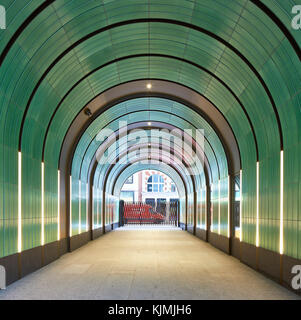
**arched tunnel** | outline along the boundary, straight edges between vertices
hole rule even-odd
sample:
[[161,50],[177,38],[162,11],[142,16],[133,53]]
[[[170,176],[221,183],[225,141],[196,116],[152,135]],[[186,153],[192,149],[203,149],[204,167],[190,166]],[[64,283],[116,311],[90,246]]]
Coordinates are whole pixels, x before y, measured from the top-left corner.
[[[300,31],[292,27],[292,9],[299,1],[265,0],[216,0],[175,1],[169,0],[94,1],[48,0],[22,1],[4,0],[3,5],[6,10],[6,28],[0,29],[0,151],[0,264],[6,269],[6,283],[18,286],[20,279],[45,266],[69,252],[75,253],[93,240],[101,242],[108,233],[113,234],[121,225],[120,191],[126,180],[140,170],[158,170],[171,177],[177,187],[180,205],[177,226],[199,241],[207,243],[288,288],[287,293],[300,293],[301,287],[292,288],[294,275],[291,268],[301,264],[301,142],[301,104]],[[239,188],[239,202],[237,207],[235,185]]]

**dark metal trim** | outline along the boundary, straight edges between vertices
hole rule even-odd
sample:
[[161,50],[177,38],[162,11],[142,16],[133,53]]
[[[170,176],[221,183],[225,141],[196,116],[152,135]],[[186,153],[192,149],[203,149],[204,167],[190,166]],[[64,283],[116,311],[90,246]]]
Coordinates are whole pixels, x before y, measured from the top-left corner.
[[[121,61],[134,58],[145,57],[159,57],[169,59],[173,59],[193,66],[207,73],[214,78],[226,88],[235,99],[242,109],[246,117],[251,129],[254,140],[256,152],[256,159],[259,159],[258,143],[257,141],[254,127],[249,115],[246,109],[241,101],[231,88],[221,79],[209,70],[205,68],[200,65],[185,59],[179,57],[163,54],[136,54],[122,57],[110,61],[92,70],[75,83],[67,92],[64,96],[60,101],[53,113],[48,124],[45,134],[43,142],[42,157],[42,161],[44,161],[44,155],[46,142],[49,130],[53,120],[58,110],[65,100],[75,87],[92,74],[98,71],[107,66],[115,63]],[[90,100],[79,112],[78,114],[92,101]],[[222,115],[223,114],[219,109],[215,106],[219,111]],[[199,93],[198,93],[208,100],[209,101],[206,97]],[[69,129],[72,123],[71,123],[68,129]],[[110,89],[109,87],[106,91]],[[228,124],[230,123],[226,120]],[[231,130],[233,132],[232,127]]]
[[[130,167],[133,163],[126,165],[118,174],[115,179],[112,185],[112,189],[111,191],[114,196],[116,189],[116,183],[122,173]],[[164,169],[158,168],[157,171],[160,171],[166,175],[172,180],[173,180],[170,175],[170,174],[165,172]],[[140,171],[141,171],[141,169],[137,169],[132,175]],[[125,181],[131,176],[129,175],[127,175],[125,179]],[[180,177],[184,185],[185,188],[185,185],[182,178]],[[178,175],[180,174],[178,172],[174,172]],[[171,170],[175,170],[175,169],[170,166],[173,169]],[[169,166],[167,163],[166,166]]]
[[35,94],[43,80],[54,66],[69,52],[81,43],[98,34],[112,29],[120,26],[138,23],[149,23],[154,22],[171,24],[178,25],[192,29],[205,34],[215,39],[220,42],[227,47],[237,55],[241,60],[245,62],[255,75],[260,82],[267,94],[274,110],[277,122],[280,139],[280,149],[283,149],[283,137],[281,124],[280,119],[275,103],[271,94],[266,84],[261,76],[254,66],[250,62],[241,52],[225,40],[213,33],[205,29],[186,22],[171,19],[155,18],[146,18],[144,19],[137,19],[124,21],[113,24],[99,29],[85,36],[77,41],[58,56],[50,65],[39,80],[31,94],[26,106],[22,119],[19,135],[19,151],[21,151],[23,129],[28,110]]
[[[103,184],[102,184],[104,193],[106,190],[106,181],[109,176],[109,175],[113,168],[116,164],[111,164],[107,169],[104,178]],[[132,152],[139,149],[148,149],[148,146],[142,145],[137,145],[130,151]],[[161,154],[156,153],[156,157],[152,157],[152,159],[157,159],[155,160],[161,161],[166,164],[163,160]],[[116,158],[118,158],[117,162],[118,161],[128,154],[128,150],[127,150],[121,154]],[[196,190],[195,181],[193,174],[190,175],[191,178],[193,190]],[[147,160],[150,158],[148,157],[139,157],[137,160],[139,159],[139,161],[143,160]],[[186,168],[190,168],[184,159],[183,164]],[[96,172],[97,165],[98,165],[97,161],[93,163],[93,166],[95,166],[95,170]],[[181,159],[181,155],[177,152],[173,153],[176,154],[179,159]],[[206,177],[206,171],[204,167],[204,172]],[[99,176],[97,185],[99,186]],[[168,148],[164,148],[166,152],[166,150]],[[189,169],[186,170],[190,171]],[[94,172],[94,173],[95,176],[95,172]]]
[[55,1],[56,0],[48,0],[43,3],[28,16],[20,26],[11,38],[2,52],[0,56],[0,67],[1,67],[9,51],[14,44],[22,33],[31,22],[43,11]]
[[250,0],[251,2],[263,11],[267,16],[273,20],[273,21],[279,28],[283,33],[290,43],[297,55],[299,59],[300,61],[301,59],[301,53],[300,48],[298,44],[295,39],[286,27],[282,22],[271,9],[270,9],[262,2],[258,0]]
[[[122,167],[118,174],[117,175],[114,181],[111,192],[113,193],[114,187],[115,189],[115,184],[119,176],[126,168],[127,167],[139,161],[141,161],[142,156],[141,158],[137,159],[137,161],[133,161],[128,164],[122,164],[117,167]],[[148,147],[141,144],[136,146],[129,151],[132,152],[133,152],[140,149],[148,149]],[[171,167],[180,175],[180,171],[174,166]],[[165,147],[164,149],[163,147],[159,150],[163,150],[168,152],[168,148]],[[124,152],[120,159],[127,155],[127,152]],[[206,181],[207,183],[206,171],[203,167]],[[158,153],[156,153],[156,156],[162,156]],[[166,163],[162,160],[163,163],[167,165],[170,165]],[[192,184],[192,185],[195,190],[195,184]],[[183,165],[187,167],[186,163]],[[155,147],[159,149],[161,147]],[[114,168],[113,167],[112,164],[110,167]],[[108,177],[109,175],[111,173],[108,173]],[[98,186],[99,184],[99,179],[98,181]],[[157,160],[160,161],[161,161],[161,159]],[[178,156],[178,152],[176,152],[177,154]],[[96,166],[97,168],[97,164],[96,162]],[[181,177],[183,177],[182,175],[181,173]],[[193,175],[189,176],[192,177]],[[145,156],[144,159],[146,159]],[[157,158],[158,157],[154,158],[157,159]]]
[[[207,142],[214,155],[218,170],[218,175],[220,178],[220,173],[219,162],[218,162],[216,154],[210,142],[205,135],[204,138]],[[96,137],[95,135],[93,138],[87,146],[87,147],[83,155],[82,160],[80,167],[80,177],[81,175],[83,160],[89,147]],[[125,115],[127,115],[140,112],[144,112],[144,110],[142,111],[135,111],[124,114],[122,116],[118,117],[111,121],[106,124],[108,125]],[[226,157],[228,168],[230,167],[230,160],[228,157],[226,150],[224,149],[226,156]],[[177,117],[188,122],[192,127],[196,128],[191,122],[182,117],[176,116]],[[168,112],[156,110],[146,110],[149,111],[153,111],[165,113],[170,114],[175,116],[174,114]],[[71,156],[72,161],[71,162],[71,168],[72,166],[75,151],[75,147]],[[157,121],[152,123],[160,123],[168,125],[170,125],[165,122],[161,121]],[[183,132],[183,130],[175,126],[171,126],[173,127]],[[141,122],[132,122],[131,125],[135,125]],[[157,129],[160,127],[152,126],[152,129]],[[208,159],[205,153],[205,150],[203,150],[205,157]],[[115,142],[120,139],[119,135],[117,135],[118,138]],[[210,167],[211,176],[212,178],[212,172]],[[146,128],[146,130],[148,129],[150,128]],[[115,131],[115,133],[117,132],[119,131]],[[208,160],[209,166],[210,164]]]
[[[204,171],[206,178],[206,183],[208,183],[208,185],[210,180],[209,177],[208,168],[204,165]],[[212,172],[211,168],[210,163],[205,153],[205,150],[203,150],[206,161],[206,162],[204,160],[204,164],[206,163],[208,166],[212,177]],[[90,166],[90,168],[93,162],[95,162],[96,155],[98,151],[102,146],[100,146],[96,151],[91,161]],[[136,125],[134,128],[136,129],[139,128],[144,128],[138,125],[141,123],[139,122],[135,123],[132,123],[133,126]],[[195,145],[196,143],[194,139],[192,137],[192,140],[194,143],[193,147],[195,152]],[[183,132],[182,130],[175,126],[169,125],[171,127],[178,129],[182,132]],[[119,154],[116,158],[117,159],[121,158],[120,157]],[[166,123],[162,122],[164,125],[168,125]],[[153,126],[153,128],[157,128],[159,127]],[[119,135],[117,135],[117,136],[119,140]],[[88,175],[90,171],[89,169],[88,173]],[[173,151],[174,153],[174,149],[172,149]],[[217,165],[218,167],[218,163],[217,161]],[[86,179],[89,180],[89,179],[90,178]],[[136,146],[138,146],[137,144]]]

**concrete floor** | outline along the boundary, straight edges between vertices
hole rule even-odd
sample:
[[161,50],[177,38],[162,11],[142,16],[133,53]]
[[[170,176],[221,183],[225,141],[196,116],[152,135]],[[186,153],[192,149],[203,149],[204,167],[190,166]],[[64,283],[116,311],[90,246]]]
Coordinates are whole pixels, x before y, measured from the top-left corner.
[[300,299],[300,297],[244,265],[234,258],[225,254],[186,232],[178,230],[146,230],[116,230],[102,237],[71,253],[65,255],[55,262],[9,286],[6,290],[0,291],[0,299],[165,299]]

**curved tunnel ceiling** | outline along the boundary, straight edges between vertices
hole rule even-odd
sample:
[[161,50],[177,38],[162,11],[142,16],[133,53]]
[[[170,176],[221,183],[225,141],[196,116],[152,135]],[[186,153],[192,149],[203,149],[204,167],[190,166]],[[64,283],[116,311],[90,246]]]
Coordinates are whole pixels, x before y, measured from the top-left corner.
[[[107,192],[107,183],[113,182],[124,169],[131,165],[136,164],[138,168],[142,165],[146,164],[159,163],[163,163],[169,165],[175,169],[176,171],[181,172],[181,175],[187,177],[186,181],[192,181],[188,184],[191,186],[190,191],[194,191],[196,183],[199,185],[202,185],[201,181],[203,170],[202,172],[202,168],[189,168],[186,162],[179,158],[179,161],[175,161],[175,157],[171,155],[170,150],[157,146],[159,147],[153,146],[151,152],[146,145],[146,147],[141,144],[131,150],[127,154],[125,153],[121,154],[119,158],[114,165],[96,165],[95,169],[94,182],[93,184]],[[174,155],[177,157],[182,155]]]
[[[110,191],[107,190],[122,171],[130,165],[136,164],[137,168],[144,165],[145,163],[150,164],[159,163],[157,164],[163,163],[171,166],[175,170],[181,172],[181,176],[187,176],[187,180],[191,181],[191,192],[198,187],[205,186],[206,184],[204,177],[203,169],[198,167],[190,168],[186,162],[179,158],[180,161],[175,161],[175,157],[170,155],[170,150],[164,148],[160,146],[153,146],[151,151],[146,147],[143,148],[143,145],[140,145],[138,154],[137,153],[137,149],[130,150],[126,156],[121,155],[120,159],[116,163],[115,165],[112,165],[107,168],[104,166],[98,166],[95,170],[99,169],[94,179],[97,177],[99,182],[98,184],[102,183],[101,188],[105,182],[102,181],[107,181],[106,186],[106,192]],[[99,179],[103,176],[103,180]]]
[[[186,163],[186,167],[181,170],[184,175],[188,176],[193,175],[193,176],[197,175],[199,177],[197,181],[197,186],[207,185],[209,184],[208,169],[209,167],[211,180],[212,182],[212,172],[211,167],[206,157],[205,158],[205,165],[203,170],[204,155],[202,151],[197,147],[193,154],[188,150],[192,148],[189,144],[186,149],[188,152],[182,149],[182,140],[180,140],[180,146],[178,145],[176,140],[173,144],[170,143],[171,139],[171,135],[169,133],[159,134],[162,138],[156,144],[154,141],[150,144],[149,135],[151,130],[146,130],[144,135],[139,141],[139,142],[129,146],[125,150],[124,144],[128,137],[122,137],[119,141],[122,150],[118,151],[119,148],[116,144],[116,149],[110,150],[109,152],[109,158],[106,154],[103,162],[103,152],[101,152],[99,158],[93,158],[92,162],[92,166],[96,167],[105,172],[105,170],[109,170],[110,167],[114,167],[112,171],[116,168],[117,171],[119,163],[122,160],[124,164],[131,163],[131,159],[129,159],[129,152],[135,152],[133,160],[137,160],[141,152],[146,152],[147,157],[152,157],[155,150],[160,149],[170,154],[168,164],[182,165]],[[105,144],[103,150],[108,147]],[[153,126],[157,126],[156,122]],[[115,148],[114,144],[111,145]],[[198,160],[195,163],[194,160]],[[107,180],[111,181],[111,178]],[[92,172],[93,177],[93,173],[94,169]]]
[[[185,196],[190,193],[194,192],[194,187],[193,178],[190,176],[188,177],[184,175],[181,167],[173,164],[167,164],[163,162],[169,160],[167,155],[162,155],[155,154],[151,163],[147,163],[148,157],[142,157],[138,160],[133,160],[130,164],[124,165],[120,164],[118,172],[112,176],[108,175],[111,180],[107,179],[106,190],[108,194],[113,194],[123,186],[118,185],[122,181],[118,178],[123,176],[123,174],[127,174],[129,172],[137,172],[145,169],[149,170],[150,168],[155,169],[173,177],[180,192],[180,196]],[[98,171],[95,176],[96,182],[101,180],[96,178],[101,176]],[[157,160],[158,164],[153,160]],[[136,162],[140,162],[138,166]]]
[[[226,156],[222,146],[217,136],[212,128],[200,117],[188,108],[180,104],[165,99],[151,98],[141,98],[118,104],[105,112],[93,122],[83,135],[77,146],[74,157],[72,175],[86,180],[87,170],[87,165],[83,169],[83,163],[87,164],[92,161],[97,149],[101,146],[102,141],[97,141],[99,137],[99,132],[105,128],[114,131],[119,130],[119,121],[124,121],[128,124],[138,121],[151,121],[152,125],[152,130],[154,133],[154,127],[157,122],[166,123],[165,128],[171,131],[177,126],[178,130],[191,130],[195,139],[197,129],[198,130],[204,130],[205,140],[204,142],[206,158],[209,156],[209,164],[217,166],[217,172],[226,175],[228,168]],[[173,127],[168,124],[173,122]],[[192,119],[191,122],[184,119]],[[116,116],[120,114],[124,116]],[[203,131],[199,132],[203,135]]]
[[[236,1],[211,3],[207,1],[183,2],[178,6],[168,1],[157,4],[140,1],[134,1],[125,8],[123,1],[99,4],[89,1],[83,2],[79,5],[71,2],[56,1],[39,9],[21,33],[17,30],[14,40],[8,44],[9,49],[3,57],[0,79],[4,89],[3,112],[6,116],[6,127],[10,127],[13,120],[13,133],[8,139],[11,146],[18,146],[20,150],[34,158],[41,158],[42,147],[41,138],[48,132],[48,144],[59,141],[80,109],[101,92],[115,85],[140,78],[156,78],[179,82],[205,96],[219,108],[231,126],[241,150],[243,163],[266,156],[291,143],[290,138],[283,129],[287,124],[287,115],[280,107],[287,103],[287,97],[298,94],[299,60],[299,39],[295,40],[285,28],[285,21],[279,27],[275,25],[275,16],[261,20],[263,9],[255,0],[243,4]],[[298,130],[298,107],[290,100],[292,112],[297,115],[295,124],[290,120],[290,129]],[[281,55],[283,51],[296,67],[294,71],[284,69],[285,62]],[[12,119],[8,110],[8,105],[20,108],[19,118]],[[19,13],[36,7],[31,4],[18,9]],[[46,153],[45,162],[53,160],[53,154]],[[17,10],[12,2],[7,12]],[[15,70],[8,69],[13,58]],[[265,121],[261,121],[262,109],[265,114]],[[268,60],[273,52],[277,59]],[[279,85],[283,93],[280,97],[278,91]],[[296,78],[290,79],[289,74],[295,74]],[[295,46],[287,46],[288,40]],[[64,13],[68,5],[68,16]],[[47,102],[42,98],[47,94]],[[224,28],[218,28],[221,22]],[[84,73],[86,78],[81,80]]]

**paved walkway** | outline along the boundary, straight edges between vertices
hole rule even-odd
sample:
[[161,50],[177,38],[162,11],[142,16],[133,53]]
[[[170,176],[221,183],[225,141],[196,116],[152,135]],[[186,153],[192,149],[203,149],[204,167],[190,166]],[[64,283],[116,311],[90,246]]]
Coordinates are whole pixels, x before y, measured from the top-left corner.
[[144,230],[139,231],[135,230],[122,231],[116,230],[102,237],[71,253],[64,255],[60,259],[13,284],[4,291],[0,291],[0,299],[300,299],[300,297],[270,280],[236,260],[186,232],[175,230]]

